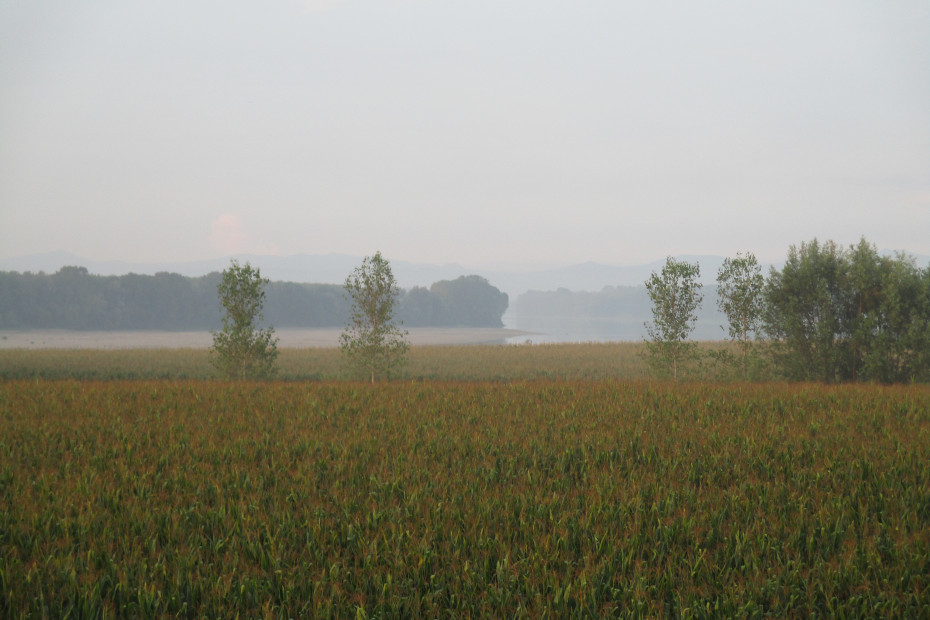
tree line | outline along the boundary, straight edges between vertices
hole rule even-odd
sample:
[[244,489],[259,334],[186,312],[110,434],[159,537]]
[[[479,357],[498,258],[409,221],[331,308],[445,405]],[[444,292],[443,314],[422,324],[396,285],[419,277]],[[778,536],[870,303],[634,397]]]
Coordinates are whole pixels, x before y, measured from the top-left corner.
[[[716,359],[736,369],[743,378],[752,379],[767,362],[788,380],[825,382],[870,381],[886,383],[930,381],[930,267],[919,268],[914,258],[900,252],[893,257],[880,255],[875,246],[864,240],[847,248],[816,240],[790,247],[785,265],[764,277],[753,253],[727,259],[717,274],[717,304],[728,320],[728,336],[734,345],[732,350],[715,353]],[[683,366],[698,358],[698,349],[690,339],[703,299],[699,265],[668,258],[660,273],[654,273],[645,284],[653,304],[653,321],[648,324],[647,357],[655,372],[677,379]]]
[[[218,271],[198,278],[163,272],[152,275],[129,274],[118,276],[91,275],[85,267],[67,266],[54,273],[0,272],[0,329],[144,330],[190,331],[219,329],[222,324],[222,308],[217,302],[217,289],[223,279]],[[396,318],[411,327],[502,327],[502,316],[508,305],[508,296],[480,276],[473,275],[437,282],[430,286],[397,291]],[[264,315],[269,323],[278,327],[327,328],[344,326],[352,310],[343,285],[267,282]]]

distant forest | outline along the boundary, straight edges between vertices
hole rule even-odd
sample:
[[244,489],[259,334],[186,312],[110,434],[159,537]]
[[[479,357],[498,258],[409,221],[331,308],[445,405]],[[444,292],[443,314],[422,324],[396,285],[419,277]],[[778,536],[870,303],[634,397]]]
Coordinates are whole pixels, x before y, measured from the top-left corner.
[[[0,329],[143,330],[187,331],[220,329],[222,316],[217,294],[221,273],[215,272],[199,278],[164,272],[153,275],[102,276],[90,274],[85,267],[70,266],[52,274],[38,273],[0,272]],[[396,317],[407,327],[500,327],[509,297],[480,276],[472,275],[436,282],[429,288],[415,287],[402,293]],[[270,282],[265,290],[264,323],[276,327],[320,328],[343,327],[349,314],[349,305],[341,285]]]

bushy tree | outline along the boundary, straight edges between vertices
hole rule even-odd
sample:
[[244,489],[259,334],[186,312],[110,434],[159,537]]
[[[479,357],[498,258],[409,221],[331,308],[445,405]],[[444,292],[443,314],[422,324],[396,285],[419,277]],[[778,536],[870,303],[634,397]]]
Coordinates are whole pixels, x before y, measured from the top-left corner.
[[647,359],[651,367],[657,370],[670,373],[673,379],[677,382],[680,366],[686,361],[694,358],[696,354],[696,343],[687,341],[697,322],[697,311],[702,301],[699,265],[676,260],[669,256],[660,274],[653,272],[645,284],[652,303],[653,322],[645,324],[649,338],[647,342]]
[[[853,381],[857,381],[862,373],[864,364],[871,353],[875,353],[879,334],[882,329],[882,307],[885,303],[883,287],[883,274],[887,272],[891,266],[892,261],[885,257],[880,256],[874,246],[861,239],[858,245],[854,246],[843,256],[845,269],[843,284],[846,290],[844,297],[845,308],[840,325],[840,335],[843,347],[842,363],[839,370],[842,377],[847,377]],[[870,374],[866,368],[866,375]]]
[[434,326],[502,327],[502,317],[508,306],[508,295],[490,284],[485,278],[477,275],[469,275],[450,280],[437,281],[428,289],[421,287],[414,287],[401,297],[398,307],[398,315],[403,318],[405,324],[413,327]]
[[816,240],[791,249],[782,271],[773,270],[766,286],[765,329],[776,347],[776,362],[788,379],[830,382],[855,381],[905,382],[928,379],[927,363],[930,359],[930,271],[918,269],[913,258],[900,254],[893,258],[879,255],[877,248],[863,240],[845,250],[832,242],[821,244]]
[[882,285],[884,304],[882,311],[882,328],[878,337],[878,350],[882,352],[878,359],[870,358],[865,361],[864,368],[871,379],[887,382],[930,382],[930,265],[921,270],[916,265],[915,258],[899,253],[882,278]]
[[843,363],[840,369],[843,378],[854,381],[904,382],[927,379],[927,357],[930,352],[930,286],[927,276],[930,270],[921,272],[913,258],[899,253],[895,258],[879,255],[876,248],[862,239],[859,244],[850,248],[847,254],[847,309],[842,336],[845,346]]
[[262,312],[265,296],[264,288],[269,281],[261,277],[259,269],[253,269],[248,262],[242,267],[233,259],[229,268],[223,271],[221,280],[217,287],[220,302],[225,311],[222,330],[213,334],[213,346],[211,350],[211,360],[214,366],[226,376],[233,379],[244,379],[269,378],[275,374],[275,362],[278,355],[277,344],[273,327],[262,329],[258,326],[263,319]]
[[473,327],[482,326],[503,327],[502,317],[508,306],[508,295],[490,284],[487,279],[477,275],[468,275],[452,280],[445,280],[434,283],[429,289],[441,302],[448,325]]
[[344,287],[352,306],[348,323],[340,339],[341,349],[352,365],[369,373],[373,384],[378,374],[386,376],[403,364],[409,346],[406,340],[407,332],[400,329],[393,319],[394,309],[401,292],[395,281],[389,262],[377,252],[373,257],[365,257],[361,266],[357,267],[346,279]]
[[752,362],[755,361],[755,341],[761,330],[764,305],[764,292],[765,280],[761,272],[761,268],[754,254],[750,252],[745,255],[738,253],[735,258],[726,258],[718,271],[717,278],[717,302],[720,309],[727,317],[729,339],[737,345],[739,353],[739,362],[744,379],[750,379]]
[[845,307],[845,268],[842,249],[831,241],[822,244],[815,239],[810,242],[790,247],[787,259],[781,271],[772,270],[766,286],[766,299],[765,328],[775,344],[776,360],[788,379],[836,382],[840,350],[838,343]]

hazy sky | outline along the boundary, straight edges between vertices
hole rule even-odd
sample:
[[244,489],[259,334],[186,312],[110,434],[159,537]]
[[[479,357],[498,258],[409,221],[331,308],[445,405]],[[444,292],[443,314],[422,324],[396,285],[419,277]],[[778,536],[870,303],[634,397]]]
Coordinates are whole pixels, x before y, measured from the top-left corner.
[[721,254],[751,249],[762,260],[783,260],[789,246],[815,237],[851,244],[863,235],[881,248],[930,255],[930,3],[925,0],[758,1],[296,0],[252,1],[0,0],[0,257],[63,250],[97,260],[182,261],[240,253],[366,255],[380,249],[389,259],[482,266],[541,267],[595,261],[617,265],[642,263],[673,254]]

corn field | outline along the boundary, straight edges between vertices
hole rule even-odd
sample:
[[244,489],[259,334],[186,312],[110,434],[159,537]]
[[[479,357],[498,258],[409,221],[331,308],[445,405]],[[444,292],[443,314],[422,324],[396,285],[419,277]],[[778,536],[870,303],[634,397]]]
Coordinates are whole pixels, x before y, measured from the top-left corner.
[[[650,375],[643,356],[645,344],[617,342],[528,345],[452,345],[412,347],[407,356],[407,362],[395,378],[402,380],[504,381],[546,379],[622,380],[643,379]],[[208,349],[0,349],[0,380],[23,379],[80,379],[84,380],[195,379],[215,380],[222,377],[210,363]],[[354,373],[348,368],[339,348],[282,348],[278,360],[278,379],[286,381],[324,381],[364,379],[364,375]],[[734,378],[710,362],[687,369],[690,380],[726,380]],[[708,342],[698,345],[707,360],[714,351],[726,350],[728,343]]]
[[826,386],[803,384],[670,384],[608,380],[411,381],[374,385],[350,382],[231,383],[197,380],[86,381],[33,379],[0,381],[0,615],[11,618],[196,617],[448,618],[509,617],[930,617],[930,389],[918,386]]

